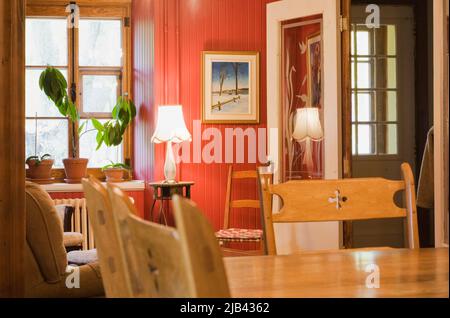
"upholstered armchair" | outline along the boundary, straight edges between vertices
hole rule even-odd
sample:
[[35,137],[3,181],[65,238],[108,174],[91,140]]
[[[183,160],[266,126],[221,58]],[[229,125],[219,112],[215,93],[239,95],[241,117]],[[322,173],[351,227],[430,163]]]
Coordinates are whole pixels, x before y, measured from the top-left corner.
[[92,297],[104,295],[103,285],[98,264],[95,262],[80,266],[76,270],[79,274],[79,288],[68,288],[66,285],[66,280],[73,282],[72,278],[75,277],[73,267],[68,267],[68,257],[64,244],[63,233],[63,229],[54,204],[49,195],[38,185],[30,182],[26,182],[26,243],[25,266],[26,273],[25,282],[25,293],[26,297]]
[[63,232],[63,241],[66,251],[81,250],[83,241],[83,236],[80,232],[76,232],[72,231],[71,226],[71,221],[73,217],[74,207],[70,205],[63,204],[55,205],[56,210],[60,219]]

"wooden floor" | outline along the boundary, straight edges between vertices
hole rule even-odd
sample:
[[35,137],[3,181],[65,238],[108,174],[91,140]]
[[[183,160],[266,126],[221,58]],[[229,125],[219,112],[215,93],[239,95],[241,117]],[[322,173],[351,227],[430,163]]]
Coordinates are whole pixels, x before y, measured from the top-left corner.
[[[300,297],[445,297],[449,297],[449,253],[447,248],[442,249],[396,249],[320,252],[283,256],[256,256],[233,258],[224,258],[232,297]],[[380,276],[379,283],[379,288],[366,288],[366,281],[373,270],[372,264],[378,266]]]

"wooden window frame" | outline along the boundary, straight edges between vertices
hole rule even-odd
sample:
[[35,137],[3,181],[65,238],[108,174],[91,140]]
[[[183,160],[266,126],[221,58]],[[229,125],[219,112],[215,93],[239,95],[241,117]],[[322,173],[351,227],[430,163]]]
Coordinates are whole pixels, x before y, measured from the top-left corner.
[[[375,87],[361,88],[358,87],[358,64],[362,62],[357,59],[368,59],[368,61],[363,61],[370,65],[371,77],[375,71],[376,73],[374,59],[379,58],[395,58],[397,63],[398,55],[388,55],[378,54],[360,55],[357,51],[357,41],[358,23],[352,22],[350,25],[350,32],[354,45],[354,53],[350,52],[350,56],[351,60],[350,64],[354,66],[351,78],[354,78],[355,87],[351,87],[351,101],[355,103],[354,112],[354,121],[351,117],[351,127],[355,126],[355,134],[353,137],[355,140],[355,154],[351,148],[351,150],[354,160],[398,160],[400,157],[399,137],[398,133],[399,129],[399,119],[398,108],[396,104],[396,108],[397,115],[395,121],[381,120],[378,119],[378,115],[377,103],[374,102],[375,119],[368,121],[359,121],[358,116],[358,99],[357,97],[359,93],[366,93],[371,96],[379,92],[385,92],[383,93],[393,92],[398,93],[398,87],[392,88],[379,88]],[[393,154],[388,154],[380,153],[378,141],[379,135],[379,130],[382,125],[386,126],[391,124],[396,125],[397,133],[397,153]],[[375,144],[375,152],[368,154],[359,154],[358,149],[358,125],[366,125],[375,126],[375,134],[372,140]],[[369,29],[369,42],[373,45],[377,45],[373,40],[374,34],[374,30]],[[385,134],[382,135],[386,138]],[[372,82],[373,78],[370,79]]]
[[[80,0],[76,2],[80,9],[80,15],[81,19],[85,18],[100,19],[122,19],[122,43],[123,55],[121,67],[80,67],[78,61],[78,54],[75,54],[75,62],[72,66],[72,61],[68,60],[68,86],[72,86],[72,71],[77,82],[77,96],[76,105],[82,119],[87,114],[82,112],[81,85],[81,75],[90,72],[93,74],[99,74],[104,71],[110,72],[120,70],[121,74],[120,83],[121,81],[120,94],[127,94],[132,100],[131,64],[132,60],[131,39],[131,0]],[[26,8],[26,17],[44,18],[45,17],[67,17],[68,13],[64,11],[70,0],[28,0]],[[133,138],[132,134],[133,128],[133,122],[127,129],[125,133],[122,145],[123,159],[126,164],[130,165],[132,161]],[[52,170],[52,175],[57,182],[63,180],[65,177],[64,169],[58,168]],[[105,177],[99,166],[94,168],[88,168],[88,174],[92,175],[100,179],[104,179]],[[70,44],[72,40],[72,32],[68,32],[68,55],[71,56],[72,45]],[[69,151],[68,156],[71,157],[73,153],[71,135],[69,132]],[[78,29],[75,29],[75,50],[78,51]],[[105,119],[104,114],[98,118]],[[131,179],[130,175],[125,179]],[[78,146],[79,141],[75,140]],[[95,115],[91,113],[90,116]]]
[[85,119],[93,117],[99,119],[112,119],[112,116],[104,112],[86,112],[84,108],[83,101],[83,76],[116,76],[118,84],[117,91],[117,97],[121,96],[123,92],[122,87],[122,72],[121,68],[90,68],[80,67],[79,70],[78,88],[79,110],[80,118]]

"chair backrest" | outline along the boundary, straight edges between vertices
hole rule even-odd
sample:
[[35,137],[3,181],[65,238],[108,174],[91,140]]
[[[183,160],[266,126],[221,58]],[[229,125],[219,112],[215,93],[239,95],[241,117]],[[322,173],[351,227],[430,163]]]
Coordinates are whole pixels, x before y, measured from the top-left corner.
[[26,263],[27,270],[31,263],[35,261],[39,267],[40,272],[47,283],[55,283],[64,278],[65,272],[67,265],[67,256],[63,241],[63,232],[60,220],[53,202],[48,193],[40,185],[30,182],[26,182],[25,186],[26,222],[26,240],[31,252],[26,255],[33,255],[34,260],[26,259]]
[[174,215],[177,228],[180,236],[185,259],[187,260],[189,284],[191,290],[191,294],[195,297],[230,297],[229,289],[222,257],[219,245],[211,225],[195,204],[191,201],[181,197],[176,194],[173,198]]
[[145,290],[138,274],[138,262],[135,250],[132,243],[130,227],[128,223],[128,216],[131,215],[137,216],[136,208],[131,198],[119,188],[111,183],[107,183],[107,190],[111,204],[114,218],[118,231],[118,235],[123,247],[126,263],[125,271],[127,271],[126,277],[130,279],[131,294],[135,297],[145,297]]
[[130,279],[128,275],[126,257],[115,218],[110,200],[106,189],[98,180],[91,176],[87,179],[83,179],[82,182],[89,211],[88,214],[89,220],[95,233],[96,244],[100,268],[105,291],[106,297],[133,297]]
[[137,274],[140,278],[143,289],[141,293],[141,297],[164,298],[177,298],[192,297],[189,289],[185,261],[182,250],[180,237],[176,229],[143,220],[133,215],[128,215],[128,224],[130,229],[132,245],[135,250],[137,261]]
[[230,227],[230,213],[233,208],[253,208],[260,209],[260,201],[258,200],[250,199],[232,200],[232,191],[233,181],[247,179],[254,179],[256,185],[258,174],[256,170],[244,171],[233,171],[233,166],[230,164],[229,169],[227,183],[226,198],[224,216],[224,224],[223,228],[226,229]]
[[143,296],[151,297],[171,298],[176,297],[186,298],[203,297],[229,297],[228,286],[218,244],[211,227],[197,209],[191,205],[187,206],[180,197],[173,197],[175,220],[179,230],[173,228],[146,221],[132,215],[128,216],[128,222],[134,248],[136,252],[139,277],[144,288]]
[[[410,165],[404,162],[401,167],[403,176],[403,181],[396,181],[379,178],[359,178],[335,180],[323,180],[291,181],[275,185],[271,184],[262,187],[264,206],[264,220],[269,254],[276,254],[275,240],[273,229],[273,223],[337,221],[391,218],[407,218],[408,244],[410,248],[419,248],[418,228],[415,198],[414,180]],[[403,189],[406,208],[399,208],[394,201],[395,194]],[[276,213],[272,213],[272,201],[273,195],[279,196],[283,204],[281,210]]]

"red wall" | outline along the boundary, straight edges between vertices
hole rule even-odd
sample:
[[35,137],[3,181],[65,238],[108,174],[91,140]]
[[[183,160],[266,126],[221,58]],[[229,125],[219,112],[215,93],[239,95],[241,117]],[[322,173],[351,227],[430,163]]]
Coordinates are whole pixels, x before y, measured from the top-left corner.
[[[149,0],[133,2],[134,64],[134,99],[139,110],[139,114],[135,127],[135,148],[134,165],[136,178],[148,180],[163,180],[165,145],[151,145],[150,140],[153,130],[157,105],[181,103],[188,129],[193,133],[193,120],[201,119],[201,52],[206,50],[217,51],[260,51],[260,105],[261,121],[260,125],[202,125],[202,129],[213,127],[219,128],[223,135],[226,127],[266,127],[266,4],[273,0]],[[222,227],[228,164],[222,163],[205,164],[183,163],[178,166],[178,179],[186,181],[194,181],[195,185],[192,189],[192,198],[199,206],[217,229]],[[260,227],[259,211],[236,211],[232,215],[231,226]],[[235,187],[235,198],[256,198],[256,184],[243,183]],[[234,170],[256,169],[257,164],[235,164]],[[146,211],[150,208],[151,200],[149,190],[147,191]]]

